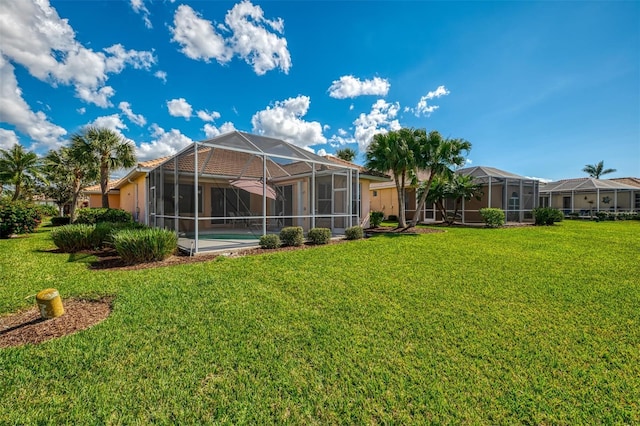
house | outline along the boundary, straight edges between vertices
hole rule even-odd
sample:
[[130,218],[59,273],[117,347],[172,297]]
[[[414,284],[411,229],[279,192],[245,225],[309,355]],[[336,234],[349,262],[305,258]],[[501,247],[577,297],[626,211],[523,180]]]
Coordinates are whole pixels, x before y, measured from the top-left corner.
[[[488,207],[497,208],[504,210],[507,221],[518,222],[532,221],[532,210],[537,207],[539,182],[535,179],[525,177],[491,167],[476,166],[455,170],[457,174],[473,177],[473,181],[481,185],[482,196],[479,200],[473,199],[469,201],[462,200],[459,220],[463,223],[481,223],[482,219],[478,210]],[[386,217],[398,214],[397,203],[397,191],[393,182],[371,184],[371,210],[382,211]],[[408,220],[413,217],[417,204],[417,191],[408,182],[405,189],[406,193],[405,206]],[[426,205],[420,215],[420,221],[425,222],[444,220],[434,205]],[[446,200],[445,205],[448,212],[455,210],[454,200]],[[420,181],[427,181],[429,174],[423,172],[419,177]]]
[[[110,190],[110,206],[130,211],[136,219],[149,225],[174,230],[179,234],[179,247],[193,252],[255,244],[260,235],[279,232],[284,226],[301,226],[305,232],[314,227],[330,228],[335,235],[343,234],[346,228],[356,225],[366,225],[369,217],[369,186],[371,182],[388,180],[388,178],[365,170],[360,166],[329,156],[323,157],[281,140],[238,131],[234,131],[208,140],[193,143],[175,155],[141,163],[123,178],[115,182]],[[88,190],[92,205],[100,206],[99,188],[92,187]]]
[[576,214],[580,216],[590,216],[599,211],[616,212],[625,212],[640,211],[640,179],[632,177],[628,178],[603,179],[587,178],[567,179],[546,183],[540,187],[540,205],[544,207],[552,207],[562,210],[565,215]]

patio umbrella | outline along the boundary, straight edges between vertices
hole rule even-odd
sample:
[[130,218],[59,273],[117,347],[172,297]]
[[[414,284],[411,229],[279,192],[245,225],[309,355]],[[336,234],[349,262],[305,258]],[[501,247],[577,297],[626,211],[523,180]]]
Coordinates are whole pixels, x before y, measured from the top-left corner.
[[248,192],[259,195],[264,195],[269,198],[276,200],[276,193],[274,189],[270,186],[266,184],[266,194],[263,194],[263,182],[258,180],[236,180],[230,182],[230,185],[237,188],[242,189]]

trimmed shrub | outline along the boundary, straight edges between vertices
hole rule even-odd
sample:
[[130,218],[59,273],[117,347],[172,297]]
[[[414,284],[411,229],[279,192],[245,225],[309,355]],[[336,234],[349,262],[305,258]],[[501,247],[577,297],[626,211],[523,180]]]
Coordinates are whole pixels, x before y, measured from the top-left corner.
[[380,211],[373,211],[371,212],[370,213],[370,224],[372,228],[377,228],[382,222],[384,218],[384,213]]
[[95,229],[95,225],[79,224],[74,225],[67,225],[59,227],[51,231],[51,237],[54,243],[62,252],[73,253],[84,250],[89,250],[94,248],[92,236]]
[[362,239],[364,235],[363,228],[360,226],[352,226],[354,227],[347,228],[345,231],[345,238],[348,240],[353,240]]
[[600,211],[595,214],[595,220],[599,221],[603,221],[610,220],[608,221],[625,220],[640,220],[640,215],[635,212],[612,212]]
[[72,219],[68,216],[55,216],[51,218],[51,225],[54,226],[61,226],[70,224],[70,219]]
[[299,227],[284,227],[281,231],[279,237],[283,246],[301,246],[304,241],[303,228],[298,226]]
[[398,219],[397,215],[389,215],[387,219],[389,221],[398,221]]
[[118,254],[125,263],[130,264],[164,260],[176,251],[178,239],[175,232],[168,230],[156,228],[149,228],[147,229],[125,229],[113,234],[113,244]]
[[131,213],[120,209],[94,208],[83,208],[78,210],[78,214],[75,223],[94,224],[102,222],[123,223],[130,223],[134,221]]
[[503,210],[496,208],[483,208],[479,211],[486,226],[491,228],[495,228],[503,226],[505,222],[505,214]]
[[552,225],[556,222],[561,222],[564,217],[563,213],[559,210],[554,208],[546,207],[541,207],[533,209],[535,225]]
[[313,228],[309,230],[307,236],[307,240],[312,244],[317,245],[321,245],[328,244],[331,238],[331,230],[327,228]]
[[57,216],[59,212],[57,207],[51,205],[47,205],[37,204],[35,207],[40,217],[52,217]]
[[91,237],[92,241],[92,247],[97,248],[101,248],[107,245],[111,245],[113,242],[113,234],[125,229],[147,229],[147,226],[135,222],[129,223],[115,222],[101,222],[96,224]]
[[280,247],[281,244],[279,236],[276,234],[267,234],[261,236],[259,242],[260,247],[264,249],[274,249]]
[[41,217],[37,209],[33,206],[27,205],[21,202],[9,202],[0,205],[0,238],[7,238],[13,234],[25,234],[34,232],[41,221]]

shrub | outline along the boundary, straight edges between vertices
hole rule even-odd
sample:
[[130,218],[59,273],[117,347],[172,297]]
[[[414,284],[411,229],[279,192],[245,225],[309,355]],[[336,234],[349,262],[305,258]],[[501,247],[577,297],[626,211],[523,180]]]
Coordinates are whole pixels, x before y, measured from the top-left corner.
[[283,246],[299,246],[303,244],[304,241],[303,228],[298,226],[299,227],[284,227],[281,231],[279,237]]
[[264,249],[274,249],[280,247],[281,244],[279,236],[276,234],[267,234],[261,236],[259,242],[260,247]]
[[554,208],[548,207],[541,207],[533,209],[535,225],[552,225],[556,222],[562,221],[564,217],[563,213],[559,210]]
[[505,214],[503,210],[496,208],[483,208],[479,210],[483,220],[487,227],[494,228],[499,227],[504,225],[505,221]]
[[118,254],[125,263],[130,264],[145,262],[164,260],[176,251],[178,239],[175,232],[168,230],[156,228],[149,228],[145,229],[125,229],[113,234],[113,244]]
[[59,214],[58,209],[54,206],[50,205],[46,205],[38,204],[40,205],[35,205],[35,207],[41,217],[53,217]]
[[379,226],[382,222],[384,218],[384,213],[380,211],[374,211],[370,212],[370,223],[372,228],[375,228]]
[[95,229],[95,225],[79,224],[75,225],[67,225],[59,227],[51,231],[51,237],[54,243],[62,252],[73,253],[83,250],[88,250],[94,248],[92,235]]
[[360,226],[352,226],[354,227],[347,228],[345,231],[345,236],[347,240],[353,240],[362,239],[364,235],[363,228]]
[[55,216],[51,218],[51,225],[54,226],[61,226],[70,224],[70,219],[72,219],[68,216]]
[[331,238],[331,230],[327,228],[313,228],[308,231],[307,238],[311,244],[320,245],[328,244]]
[[92,247],[96,248],[100,248],[113,243],[113,234],[125,229],[148,229],[145,225],[133,222],[129,223],[100,222],[95,225],[95,228],[91,236],[92,242]]
[[125,223],[130,223],[134,221],[131,213],[120,209],[94,208],[83,208],[78,210],[78,214],[75,223],[94,224],[102,222]]
[[41,220],[41,216],[35,207],[27,205],[21,202],[8,202],[0,205],[0,238],[7,238],[13,234],[24,234],[34,232]]
[[397,215],[389,215],[387,219],[389,221],[398,221],[398,219]]

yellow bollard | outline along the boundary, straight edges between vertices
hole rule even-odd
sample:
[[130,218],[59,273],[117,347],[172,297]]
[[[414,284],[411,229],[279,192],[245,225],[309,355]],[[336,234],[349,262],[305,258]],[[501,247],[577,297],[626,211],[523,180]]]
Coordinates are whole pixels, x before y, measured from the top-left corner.
[[64,310],[61,298],[58,291],[52,288],[51,288],[40,291],[36,296],[37,304],[43,319],[48,319],[58,317],[64,314]]

